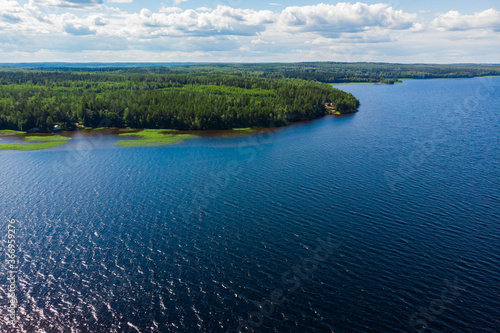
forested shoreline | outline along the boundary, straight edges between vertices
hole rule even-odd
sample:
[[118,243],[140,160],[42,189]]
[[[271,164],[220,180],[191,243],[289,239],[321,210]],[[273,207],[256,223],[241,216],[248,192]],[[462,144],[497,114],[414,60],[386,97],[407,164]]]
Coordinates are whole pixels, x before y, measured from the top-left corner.
[[[68,131],[82,126],[89,127],[113,126],[137,128],[194,130],[205,129],[228,129],[242,127],[264,127],[281,126],[294,121],[313,119],[323,116],[334,108],[338,114],[355,113],[360,103],[354,96],[334,88],[327,84],[340,83],[380,83],[393,84],[404,78],[422,79],[437,78],[467,78],[500,74],[500,65],[445,65],[315,62],[309,63],[241,64],[108,64],[13,64],[0,67],[0,129],[27,131],[36,128],[41,131],[51,131],[56,124]],[[326,108],[325,103],[332,103],[330,108]]]
[[161,69],[118,69],[105,71],[79,70],[66,71],[55,70],[20,70],[5,69],[0,72],[0,129],[27,131],[36,128],[42,131],[51,131],[55,123],[68,131],[80,126],[91,127],[109,126],[138,128],[191,129],[228,129],[240,127],[263,127],[282,126],[289,122],[318,118],[328,113],[325,103],[332,103],[332,107],[340,113],[351,113],[357,110],[359,102],[355,97],[323,83],[294,79],[262,78],[235,73],[209,72],[197,69],[176,73],[166,73]]

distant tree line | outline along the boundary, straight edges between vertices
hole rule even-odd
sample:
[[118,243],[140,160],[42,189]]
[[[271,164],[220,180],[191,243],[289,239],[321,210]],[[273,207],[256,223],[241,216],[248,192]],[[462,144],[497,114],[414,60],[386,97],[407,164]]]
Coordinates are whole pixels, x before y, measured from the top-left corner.
[[[363,63],[316,62],[304,63],[247,64],[209,65],[203,65],[197,67],[206,69],[211,68],[219,70],[236,70],[268,78],[294,78],[317,81],[327,83],[347,83],[351,82],[368,83],[383,83],[392,84],[399,81],[403,78],[421,79],[442,78],[468,78],[484,76],[500,75],[500,65],[477,65],[473,64],[453,65],[421,64]],[[173,70],[180,70],[176,66]]]

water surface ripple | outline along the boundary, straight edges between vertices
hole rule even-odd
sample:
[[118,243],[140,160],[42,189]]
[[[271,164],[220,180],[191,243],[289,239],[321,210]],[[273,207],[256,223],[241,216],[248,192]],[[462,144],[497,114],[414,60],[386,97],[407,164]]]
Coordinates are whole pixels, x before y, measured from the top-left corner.
[[[407,80],[403,85],[341,86],[362,100],[359,114],[345,117],[326,117],[317,121],[299,124],[258,136],[205,137],[166,147],[125,149],[113,146],[116,137],[106,135],[75,155],[78,140],[90,140],[78,136],[67,146],[38,152],[0,152],[1,226],[6,235],[7,219],[13,216],[18,220],[18,321],[16,330],[5,321],[8,282],[4,273],[0,282],[2,305],[0,331],[39,332],[237,332],[396,332],[500,332],[500,225],[499,149],[500,77],[456,80]],[[277,290],[282,292],[281,302],[270,308],[260,308],[258,304],[271,299]],[[318,249],[328,253],[318,261]],[[467,102],[470,95],[478,100],[477,104]]]

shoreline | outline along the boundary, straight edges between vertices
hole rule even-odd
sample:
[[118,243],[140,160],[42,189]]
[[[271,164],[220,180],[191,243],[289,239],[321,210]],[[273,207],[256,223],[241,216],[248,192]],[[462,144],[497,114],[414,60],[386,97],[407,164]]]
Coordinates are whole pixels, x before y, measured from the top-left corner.
[[[90,128],[76,129],[69,131],[65,130],[54,133],[28,133],[16,131],[3,130],[4,134],[0,134],[0,141],[5,137],[15,137],[22,140],[2,144],[0,142],[0,151],[37,151],[60,146],[70,141],[76,136],[88,138],[105,134],[115,136],[120,139],[115,144],[124,148],[166,146],[182,142],[187,139],[218,137],[222,138],[243,136],[260,135],[275,131],[293,125],[306,124],[327,117],[340,117],[353,116],[356,112],[344,114],[339,114],[330,112],[321,117],[313,119],[307,119],[291,122],[286,126],[268,127],[238,128],[221,130],[184,130],[162,129],[139,129],[112,127],[104,128]],[[54,140],[59,137],[65,137],[63,140]]]
[[145,131],[167,132],[170,134],[186,134],[205,135],[232,134],[236,135],[247,134],[280,128],[284,128],[293,124],[314,121],[330,115],[337,116],[348,116],[356,114],[359,111],[345,113],[333,112],[333,109],[327,108],[328,112],[321,116],[316,118],[306,119],[291,121],[287,125],[270,127],[250,127],[226,129],[182,129],[148,128],[111,127],[91,128],[93,127],[76,128],[72,130],[65,130],[54,132],[41,132],[30,133],[22,131],[8,130],[0,130],[0,137],[19,136],[25,137],[36,136],[44,136],[49,137],[57,135],[67,135],[70,137],[76,133],[85,134],[83,135],[105,131],[109,134],[118,134],[131,133]]
[[483,78],[496,77],[500,77],[500,75],[477,75],[479,76],[467,77],[441,77],[419,78],[399,78],[397,79],[401,81],[399,82],[394,82],[393,84],[389,83],[379,82],[352,82],[332,83],[328,83],[326,84],[333,85],[386,85],[403,84],[405,80],[418,80],[451,79],[468,79]]
[[379,82],[345,82],[343,83],[327,83],[330,85],[392,85],[390,84]]

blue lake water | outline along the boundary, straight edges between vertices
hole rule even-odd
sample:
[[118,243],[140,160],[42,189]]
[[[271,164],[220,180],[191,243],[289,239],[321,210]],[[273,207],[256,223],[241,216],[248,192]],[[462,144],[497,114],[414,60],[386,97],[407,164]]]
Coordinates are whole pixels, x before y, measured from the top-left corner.
[[[118,137],[111,135],[86,136],[79,134],[65,146],[37,152],[0,152],[0,227],[2,231],[2,274],[0,278],[0,332],[317,332],[500,332],[500,77],[471,79],[407,80],[401,85],[350,85],[338,87],[352,93],[362,101],[359,113],[351,116],[325,118],[259,134],[227,137],[206,136],[173,146],[149,148],[121,148],[114,145]],[[6,321],[8,283],[6,269],[8,218],[15,217],[19,260],[17,276],[17,327],[12,326]]]

